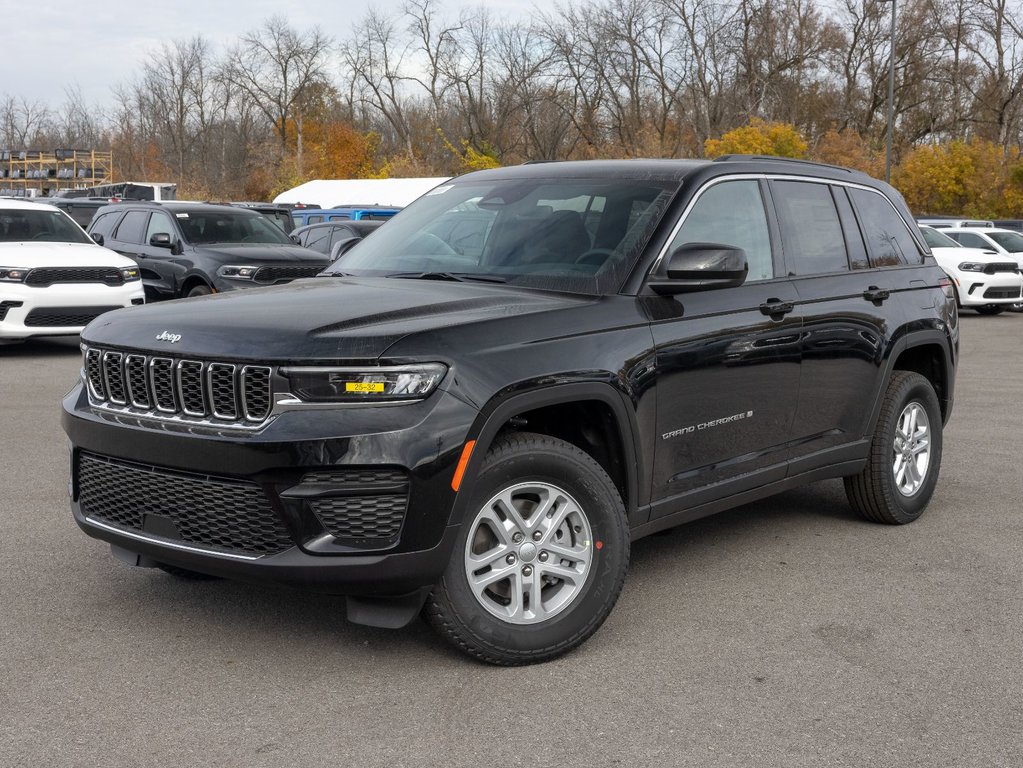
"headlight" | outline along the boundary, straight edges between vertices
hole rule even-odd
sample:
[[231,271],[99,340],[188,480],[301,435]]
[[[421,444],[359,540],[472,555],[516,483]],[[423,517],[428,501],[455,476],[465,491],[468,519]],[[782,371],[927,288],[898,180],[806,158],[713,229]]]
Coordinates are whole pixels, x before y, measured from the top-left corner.
[[9,282],[23,282],[29,270],[22,268],[0,267],[0,281]]
[[984,264],[969,262],[965,262],[958,265],[958,269],[962,271],[977,272],[983,272],[985,267]]
[[120,270],[124,281],[127,282],[136,281],[140,279],[140,273],[138,267],[132,267],[130,268],[123,268]]
[[428,396],[437,387],[448,369],[442,364],[422,364],[424,365],[351,368],[302,367],[281,368],[280,373],[289,379],[291,393],[305,402],[379,402],[419,400]]
[[259,267],[246,265],[224,265],[218,269],[217,274],[222,277],[234,279],[252,280]]

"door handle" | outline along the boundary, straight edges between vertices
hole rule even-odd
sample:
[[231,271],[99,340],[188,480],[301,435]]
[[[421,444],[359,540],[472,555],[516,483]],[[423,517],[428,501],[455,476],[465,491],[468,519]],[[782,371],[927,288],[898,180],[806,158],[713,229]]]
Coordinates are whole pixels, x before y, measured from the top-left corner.
[[890,297],[890,291],[876,287],[878,286],[871,286],[863,293],[863,297],[867,300],[879,305],[884,301]]
[[761,313],[768,316],[774,317],[783,315],[794,311],[794,304],[790,302],[785,302],[775,298],[771,298],[759,306]]

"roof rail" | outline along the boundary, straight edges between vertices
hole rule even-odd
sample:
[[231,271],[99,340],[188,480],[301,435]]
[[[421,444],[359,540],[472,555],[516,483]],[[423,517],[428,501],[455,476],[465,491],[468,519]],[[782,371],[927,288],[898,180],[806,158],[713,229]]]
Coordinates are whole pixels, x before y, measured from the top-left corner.
[[752,160],[761,161],[777,161],[785,163],[795,163],[819,167],[823,167],[850,173],[861,173],[858,171],[842,166],[803,159],[778,156],[766,155],[728,154],[714,158],[713,162],[722,162]]

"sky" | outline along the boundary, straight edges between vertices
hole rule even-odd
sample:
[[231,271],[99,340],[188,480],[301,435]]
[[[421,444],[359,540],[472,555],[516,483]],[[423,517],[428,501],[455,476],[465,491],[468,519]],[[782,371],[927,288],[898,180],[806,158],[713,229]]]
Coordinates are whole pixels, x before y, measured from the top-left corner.
[[[202,35],[210,40],[218,51],[271,16],[285,14],[295,29],[303,31],[316,25],[336,39],[343,39],[349,27],[363,18],[370,6],[386,14],[399,14],[404,0],[322,0],[302,3],[265,0],[139,0],[131,3],[124,0],[0,0],[0,17],[7,19],[0,55],[0,94],[37,100],[54,109],[64,103],[67,87],[78,86],[88,104],[112,104],[114,86],[133,80],[145,59],[158,53],[162,42]],[[462,7],[486,6],[497,15],[512,18],[525,15],[530,8],[528,0],[493,0],[481,3],[470,0],[446,0],[440,4],[442,14],[455,16]]]

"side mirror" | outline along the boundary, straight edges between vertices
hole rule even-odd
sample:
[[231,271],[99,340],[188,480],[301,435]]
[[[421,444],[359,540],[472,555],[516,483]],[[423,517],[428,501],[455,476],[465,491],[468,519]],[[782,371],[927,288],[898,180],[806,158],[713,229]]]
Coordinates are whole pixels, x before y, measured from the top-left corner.
[[289,234],[289,237],[293,243],[297,245],[301,245],[301,242],[299,238],[293,234]]
[[98,233],[91,233],[91,237],[96,244],[102,246],[104,245],[104,238],[102,234]]
[[748,273],[748,264],[744,250],[734,246],[712,243],[686,243],[670,254],[664,278],[656,275],[648,283],[657,294],[669,295],[743,285]]
[[149,243],[151,246],[165,248],[173,248],[173,243],[171,235],[168,233],[162,233],[158,232],[153,234],[150,238]]
[[335,261],[343,255],[362,239],[361,237],[353,236],[336,242],[331,246],[330,258],[332,262]]

